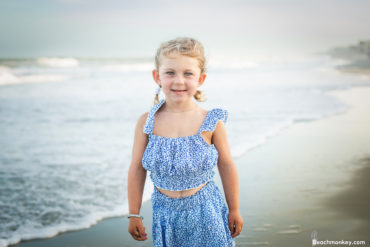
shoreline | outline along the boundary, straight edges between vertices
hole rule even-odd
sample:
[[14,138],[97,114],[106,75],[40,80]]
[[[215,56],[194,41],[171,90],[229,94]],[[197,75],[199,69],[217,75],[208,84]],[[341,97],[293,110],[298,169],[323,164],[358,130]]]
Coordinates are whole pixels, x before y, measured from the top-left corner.
[[[7,245],[10,247],[27,247],[25,246],[34,247],[48,247],[82,246],[86,247],[93,246],[118,246],[122,247],[139,246],[152,246],[151,229],[152,220],[151,216],[151,200],[142,203],[141,214],[144,218],[143,222],[146,229],[146,233],[148,234],[148,240],[141,242],[134,240],[128,232],[128,225],[129,219],[125,216],[113,217],[104,219],[89,228],[85,229],[64,232],[50,238],[44,239],[39,239],[25,240],[13,245]],[[108,244],[112,239],[114,239],[114,243]]]
[[[359,156],[350,152],[345,156],[331,158],[327,153],[336,153],[330,148],[324,147],[312,148],[316,145],[320,146],[320,138],[328,140],[334,136],[328,136],[327,130],[331,130],[336,134],[344,134],[345,128],[358,121],[358,111],[367,107],[350,100],[365,101],[370,95],[370,87],[354,87],[347,89],[328,92],[351,106],[345,113],[338,113],[308,122],[297,122],[288,128],[282,130],[276,135],[267,139],[264,144],[251,149],[235,160],[239,174],[240,188],[240,208],[245,224],[243,231],[236,239],[236,244],[249,245],[258,244],[262,245],[271,244],[275,246],[292,246],[297,243],[306,246],[311,246],[310,235],[313,230],[319,231],[318,240],[323,239],[323,234],[327,234],[329,240],[350,240],[337,235],[333,229],[337,229],[336,225],[351,222],[351,226],[349,231],[352,235],[363,236],[358,229],[368,230],[360,227],[359,221],[363,214],[357,216],[357,221],[353,213],[353,207],[344,207],[338,206],[340,202],[349,198],[353,191],[349,192],[342,186],[344,180],[348,180],[348,186],[354,184],[353,177],[368,174],[362,171],[355,175],[355,170],[346,170],[341,162],[348,162],[349,156],[357,160],[365,156]],[[35,246],[152,246],[151,229],[151,200],[142,203],[141,213],[144,217],[144,225],[149,238],[145,241],[140,242],[133,239],[127,231],[128,219],[124,217],[116,217],[104,219],[87,229],[63,232],[51,238],[26,240],[12,246],[30,247]],[[319,167],[326,173],[331,172],[337,177],[325,181],[324,176],[315,174],[315,166],[311,164],[323,163],[334,162],[339,171],[333,172],[333,165]],[[364,185],[358,184],[351,189],[359,191],[358,196],[363,196],[364,190]],[[307,138],[304,148],[297,146],[297,140]],[[214,181],[222,191],[221,182],[217,171]],[[305,169],[295,164],[300,162],[308,165]],[[338,223],[338,215],[348,215]],[[363,128],[356,135],[366,138],[362,132]],[[295,176],[308,173],[298,180]],[[255,195],[255,191],[263,191],[260,195]],[[269,208],[270,204],[281,208]],[[286,151],[294,149],[293,155]],[[303,182],[304,186],[294,186]],[[365,206],[370,201],[365,198]],[[304,151],[308,152],[312,156],[306,155]],[[281,168],[288,168],[285,172]],[[315,136],[309,139],[310,134]],[[366,209],[361,211],[366,214]],[[319,154],[320,150],[325,154]]]

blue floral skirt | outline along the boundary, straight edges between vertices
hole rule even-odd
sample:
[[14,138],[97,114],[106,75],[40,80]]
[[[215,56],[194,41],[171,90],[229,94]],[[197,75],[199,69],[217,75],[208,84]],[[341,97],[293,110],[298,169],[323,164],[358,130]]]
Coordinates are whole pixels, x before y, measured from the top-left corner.
[[153,218],[152,229],[153,245],[156,247],[189,247],[206,247],[235,246],[235,241],[232,237],[228,225],[228,214],[229,212],[224,199],[219,189],[212,179],[207,184],[194,194],[190,196],[178,198],[172,198],[162,194],[154,185],[154,191],[151,197],[152,203]]

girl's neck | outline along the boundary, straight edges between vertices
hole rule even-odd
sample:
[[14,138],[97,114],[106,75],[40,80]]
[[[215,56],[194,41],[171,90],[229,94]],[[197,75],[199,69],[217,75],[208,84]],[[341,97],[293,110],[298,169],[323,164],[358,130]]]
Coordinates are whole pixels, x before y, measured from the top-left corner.
[[179,103],[169,102],[166,100],[164,104],[163,110],[164,112],[175,113],[189,113],[194,111],[198,109],[198,106],[192,101],[186,101]]

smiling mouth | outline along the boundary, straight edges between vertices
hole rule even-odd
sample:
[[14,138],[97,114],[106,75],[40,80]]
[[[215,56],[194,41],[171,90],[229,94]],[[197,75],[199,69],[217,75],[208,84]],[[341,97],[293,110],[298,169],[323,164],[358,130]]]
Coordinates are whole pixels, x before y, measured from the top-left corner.
[[178,92],[185,92],[187,90],[175,90],[171,89],[171,91]]

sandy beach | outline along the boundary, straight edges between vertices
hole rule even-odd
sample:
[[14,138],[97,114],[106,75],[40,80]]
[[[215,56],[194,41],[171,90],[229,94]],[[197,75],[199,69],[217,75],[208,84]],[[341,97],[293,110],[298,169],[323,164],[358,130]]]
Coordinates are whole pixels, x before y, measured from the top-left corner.
[[[311,233],[316,230],[318,240],[330,240],[334,241],[347,240],[364,240],[368,246],[370,242],[370,215],[368,210],[370,202],[369,194],[370,158],[370,111],[370,88],[353,88],[349,90],[330,93],[352,107],[347,112],[312,122],[302,122],[284,130],[261,146],[249,151],[235,161],[239,172],[240,190],[240,207],[245,223],[242,234],[236,238],[237,246],[312,246]],[[24,241],[14,246],[26,247],[61,246],[95,247],[100,246],[151,246],[151,201],[146,201],[141,210],[149,240],[142,242],[134,241],[127,232],[128,220],[123,217],[107,219],[88,229],[64,233],[49,239],[41,240]],[[218,175],[215,180],[219,187],[222,188]]]
[[[271,139],[263,146],[254,150],[245,156],[242,163],[238,162],[241,181],[250,181],[239,185],[244,193],[242,197],[242,206],[246,221],[246,229],[238,242],[242,246],[248,246],[254,244],[277,246],[312,246],[311,233],[316,230],[318,240],[364,240],[369,243],[369,221],[368,210],[370,202],[367,179],[369,175],[370,139],[370,117],[368,113],[370,88],[354,88],[347,91],[331,92],[351,107],[348,112],[329,117],[318,121],[298,124],[282,132],[278,136]],[[258,166],[258,170],[254,169],[253,166]]]

